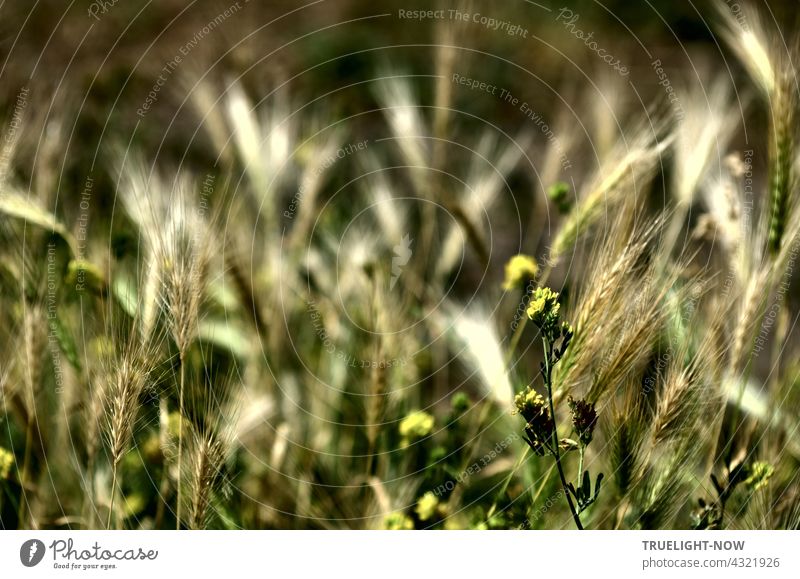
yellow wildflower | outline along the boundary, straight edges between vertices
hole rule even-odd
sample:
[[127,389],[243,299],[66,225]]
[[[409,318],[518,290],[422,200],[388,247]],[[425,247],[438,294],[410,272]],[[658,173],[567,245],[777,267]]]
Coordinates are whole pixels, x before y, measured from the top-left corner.
[[11,468],[14,463],[14,455],[9,451],[2,447],[0,447],[0,480],[4,480],[8,478]]
[[526,312],[528,316],[542,331],[545,336],[552,336],[558,333],[559,314],[560,312],[559,294],[553,291],[549,288],[540,288],[535,289]]
[[429,490],[419,499],[415,509],[415,511],[421,521],[426,521],[432,518],[436,513],[439,501],[435,494]]
[[766,486],[774,472],[774,468],[768,463],[761,461],[756,461],[748,470],[749,477],[745,480],[745,484],[751,487],[753,491],[757,491]]
[[529,256],[520,254],[513,257],[508,261],[505,267],[505,279],[502,287],[504,290],[509,291],[522,286],[529,280],[534,279],[538,274],[539,268],[534,258]]
[[399,432],[404,439],[415,439],[422,438],[431,433],[434,425],[434,417],[423,411],[415,411],[406,416],[401,422],[399,428]]
[[401,512],[397,511],[384,516],[382,528],[386,530],[412,530],[414,526],[410,517]]

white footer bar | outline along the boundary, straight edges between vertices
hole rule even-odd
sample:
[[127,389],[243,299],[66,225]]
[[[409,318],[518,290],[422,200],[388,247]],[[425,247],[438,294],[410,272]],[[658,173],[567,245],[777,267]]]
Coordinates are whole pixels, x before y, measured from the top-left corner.
[[315,531],[211,531],[201,532],[147,531],[6,531],[0,533],[0,575],[4,577],[67,577],[90,576],[116,578],[170,577],[169,573],[192,573],[187,578],[256,576],[263,577],[317,577],[324,579],[448,577],[542,577],[546,572],[575,577],[686,577],[800,577],[800,532],[787,531],[663,532],[607,531],[454,531],[432,532]]

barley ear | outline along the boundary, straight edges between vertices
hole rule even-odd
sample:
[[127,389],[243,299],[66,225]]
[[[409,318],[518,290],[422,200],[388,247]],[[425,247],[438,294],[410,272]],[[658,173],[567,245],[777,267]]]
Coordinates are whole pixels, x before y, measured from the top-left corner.
[[770,211],[768,248],[771,256],[776,256],[781,247],[786,227],[792,189],[794,185],[792,170],[794,154],[794,139],[795,99],[792,82],[788,75],[783,75],[776,87],[772,111],[772,121],[770,125],[770,145],[771,149],[769,173]]

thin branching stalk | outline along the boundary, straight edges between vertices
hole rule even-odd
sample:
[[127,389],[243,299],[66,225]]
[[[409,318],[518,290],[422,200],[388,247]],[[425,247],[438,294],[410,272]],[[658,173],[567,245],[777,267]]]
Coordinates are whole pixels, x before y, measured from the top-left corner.
[[579,516],[574,504],[569,490],[561,461],[560,442],[553,399],[552,376],[551,362],[553,351],[553,345],[548,343],[547,339],[543,337],[544,365],[545,372],[544,379],[547,391],[547,395],[550,412],[553,422],[553,427],[551,445],[551,451],[553,455],[558,472],[563,491],[565,495],[573,520],[578,530],[584,530]]

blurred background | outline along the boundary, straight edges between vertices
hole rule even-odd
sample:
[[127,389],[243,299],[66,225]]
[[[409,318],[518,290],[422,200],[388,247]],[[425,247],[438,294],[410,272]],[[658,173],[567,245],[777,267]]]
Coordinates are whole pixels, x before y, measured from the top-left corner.
[[[19,140],[19,158],[42,163],[41,136],[64,139],[58,146],[57,167],[46,168],[58,178],[64,211],[70,212],[69,194],[82,188],[85,177],[111,140],[127,140],[146,151],[149,160],[206,169],[216,160],[188,96],[197,78],[208,78],[221,90],[235,78],[261,100],[286,96],[306,114],[320,109],[356,125],[379,127],[381,116],[364,112],[377,110],[375,91],[368,81],[387,71],[412,76],[415,95],[422,106],[435,107],[436,44],[456,41],[453,72],[497,88],[528,104],[570,150],[570,160],[582,166],[592,163],[591,131],[597,131],[611,142],[630,119],[648,112],[659,102],[668,110],[670,94],[660,85],[665,75],[672,89],[680,90],[720,73],[739,83],[743,72],[711,31],[720,18],[710,2],[637,3],[585,0],[561,3],[512,1],[431,4],[390,0],[379,5],[347,0],[307,2],[128,1],[40,0],[31,3],[5,2],[0,7],[0,112],[9,120],[21,89],[30,89],[24,134]],[[536,148],[549,144],[539,126],[496,95],[455,85],[451,87],[457,130],[466,135],[489,122],[507,135],[532,128]],[[454,28],[452,18],[415,20],[398,18],[399,10],[456,10],[483,15],[524,28],[526,39],[470,21]],[[625,77],[615,74],[574,32],[590,34],[631,72]],[[794,2],[771,2],[763,4],[779,26],[790,30],[797,18]],[[543,189],[539,182],[511,188],[524,213],[529,213],[532,196]],[[182,62],[167,73],[144,119],[137,115],[167,64],[178,56]],[[96,174],[95,195],[99,201],[114,197],[105,176]],[[562,9],[580,17],[569,31],[557,16]],[[14,168],[29,182],[35,165],[24,161]],[[535,168],[542,171],[542,155],[530,157]],[[226,10],[233,10],[233,17],[220,19]],[[664,71],[656,71],[655,61],[661,62]],[[94,205],[92,211],[103,212],[105,207]]]
[[[0,117],[13,158],[1,161],[3,183],[12,182],[65,225],[57,237],[79,239],[82,264],[59,245],[62,278],[97,267],[100,280],[90,308],[66,284],[59,297],[69,338],[60,337],[61,355],[73,362],[100,348],[84,336],[106,332],[107,290],[123,311],[135,282],[148,229],[168,228],[173,209],[150,207],[139,216],[124,190],[160,191],[140,176],[191,174],[198,191],[211,182],[212,210],[224,242],[214,245],[207,317],[217,326],[200,335],[189,359],[198,383],[237,376],[247,394],[237,402],[249,430],[236,431],[240,446],[227,465],[233,490],[223,489],[212,526],[299,528],[443,526],[472,528],[546,525],[528,499],[558,492],[538,465],[515,477],[522,441],[511,435],[511,395],[531,383],[539,353],[529,326],[518,363],[506,376],[500,346],[512,339],[520,301],[501,292],[505,264],[516,253],[534,256],[543,268],[553,254],[553,238],[579,192],[619,149],[651,151],[652,140],[626,140],[645,133],[657,141],[691,108],[714,115],[718,92],[731,93],[732,135],[711,156],[721,168],[728,152],[757,151],[748,158],[761,176],[768,160],[762,141],[768,118],[745,71],[719,37],[721,11],[739,14],[738,3],[515,0],[434,2],[406,0],[246,1],[0,0]],[[170,342],[137,440],[141,461],[127,460],[125,526],[150,528],[173,524],[160,499],[174,502],[169,443],[176,411],[175,376],[185,365]],[[114,504],[107,491],[110,472],[76,451],[80,468],[55,464],[73,478],[40,491],[30,509],[44,526],[101,526]],[[464,467],[509,447],[516,449],[448,498],[451,511],[418,511],[419,498],[461,475]],[[592,268],[593,242],[570,245],[547,275],[569,300],[573,281]],[[658,212],[672,195],[673,165],[660,159],[645,171],[645,187],[630,189],[641,205]],[[759,2],[762,17],[779,30],[795,29],[797,2]],[[80,389],[93,380],[89,368],[73,363],[65,406],[93,414]],[[30,450],[43,478],[46,458],[65,446],[82,414],[65,415],[53,445]],[[697,236],[698,215],[690,212],[682,238],[698,263],[713,261]],[[25,526],[24,508],[6,502],[1,520],[5,527]],[[15,321],[2,331],[3,344],[13,344],[26,317],[8,307]],[[16,424],[0,447],[24,448],[25,432]],[[616,228],[619,206],[601,209],[603,228]],[[11,266],[0,279],[10,299],[17,285]],[[610,511],[598,515],[599,526],[621,525]],[[563,186],[566,208],[559,209],[552,186]],[[377,359],[391,362],[385,376],[369,365]],[[459,317],[475,303],[485,319]],[[384,296],[377,289],[381,274],[392,284]],[[764,355],[755,364],[762,374],[772,361]],[[272,167],[262,153],[267,150],[283,162]],[[35,238],[27,256],[44,255]],[[208,417],[200,413],[187,419],[200,427]],[[786,299],[796,306],[796,280]],[[456,361],[468,349],[473,365]],[[562,507],[557,524],[570,523]],[[499,507],[506,519],[491,519]]]

